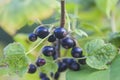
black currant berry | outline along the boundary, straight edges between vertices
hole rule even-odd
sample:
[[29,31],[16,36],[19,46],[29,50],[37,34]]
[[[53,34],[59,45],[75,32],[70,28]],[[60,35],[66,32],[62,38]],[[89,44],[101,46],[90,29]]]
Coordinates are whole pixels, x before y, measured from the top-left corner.
[[58,65],[58,72],[62,72],[66,70],[67,68],[67,64],[63,62],[59,62]]
[[61,27],[55,29],[54,34],[56,37],[56,38],[60,39],[64,38],[67,34],[67,33],[66,29],[65,29]]
[[71,59],[63,59],[63,62],[67,64],[68,66],[77,61],[73,60],[75,59],[69,58]]
[[46,46],[42,49],[42,53],[46,56],[51,56],[55,54],[55,48],[51,46]]
[[39,77],[42,78],[46,77],[46,74],[41,72],[40,73]]
[[71,70],[76,71],[80,70],[80,65],[78,63],[75,62],[73,63],[69,66],[70,71]]
[[83,65],[87,64],[86,63],[86,59],[79,59],[78,62],[79,63]]
[[53,42],[57,40],[56,39],[55,35],[50,35],[48,39],[49,42]]
[[59,78],[60,74],[60,72],[56,72],[54,76],[54,79],[57,80]]
[[71,55],[76,58],[78,58],[83,57],[82,53],[82,49],[78,47],[74,47],[73,49],[72,47]]
[[36,64],[38,67],[41,66],[45,65],[46,61],[44,59],[40,58],[38,58],[36,62]]
[[67,49],[71,48],[75,46],[75,41],[72,39],[68,37],[65,38],[61,40],[63,41],[61,43],[64,48]]
[[52,54],[53,60],[57,59],[58,55],[57,54],[53,54],[53,56]]
[[37,40],[37,35],[33,33],[32,33],[30,34],[29,35],[29,40],[33,42]]
[[53,72],[50,72],[50,75],[53,79],[54,73]]
[[34,64],[30,64],[29,66],[28,73],[35,73],[37,68],[36,67]]
[[41,80],[51,80],[47,77],[43,77],[45,78],[41,78]]
[[37,28],[35,32],[35,33],[38,37],[42,39],[46,37],[46,35],[47,37],[49,33],[48,29],[42,26],[41,26]]

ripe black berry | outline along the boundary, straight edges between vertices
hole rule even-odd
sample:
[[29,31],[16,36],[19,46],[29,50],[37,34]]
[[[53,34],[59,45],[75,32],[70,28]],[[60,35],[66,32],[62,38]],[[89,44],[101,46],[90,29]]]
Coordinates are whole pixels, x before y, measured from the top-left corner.
[[59,78],[60,74],[59,72],[56,72],[54,76],[54,79],[57,80]]
[[61,43],[64,48],[67,49],[71,48],[75,46],[75,41],[72,39],[68,37],[65,38],[61,40],[63,41]]
[[71,59],[63,59],[63,62],[67,64],[68,66],[77,61],[73,60],[75,59],[69,58]]
[[79,59],[78,62],[79,63],[83,65],[86,64],[86,59]]
[[67,68],[67,64],[63,62],[59,62],[58,65],[58,72],[62,72],[66,70]]
[[52,54],[53,60],[57,59],[58,55],[57,54],[53,54],[53,56]]
[[78,63],[75,62],[73,63],[69,66],[70,71],[71,70],[76,71],[80,70],[80,65]]
[[49,42],[53,42],[57,40],[56,39],[55,35],[50,35],[48,39]]
[[38,67],[41,66],[45,65],[46,61],[44,59],[40,58],[38,58],[36,62],[36,64]]
[[64,28],[60,27],[58,28],[56,28],[54,32],[54,33],[56,37],[56,38],[60,39],[64,38],[67,34],[67,32]]
[[35,41],[37,40],[37,35],[33,33],[29,34],[29,40],[34,42]]
[[50,72],[50,75],[53,79],[54,73],[53,72]]
[[41,78],[41,80],[51,80],[47,77],[43,77],[45,78]]
[[46,56],[53,56],[51,55],[55,54],[55,48],[51,46],[46,46],[42,49],[42,53]]
[[35,33],[38,37],[42,39],[46,37],[46,35],[47,37],[49,33],[48,29],[42,26],[41,26],[37,28],[35,32]]
[[40,73],[39,77],[42,78],[46,77],[46,74],[41,72]]
[[72,47],[71,55],[76,58],[78,58],[83,57],[82,53],[82,49],[78,47],[74,47],[73,49]]
[[35,73],[36,71],[36,66],[34,64],[30,64],[29,66],[28,73]]

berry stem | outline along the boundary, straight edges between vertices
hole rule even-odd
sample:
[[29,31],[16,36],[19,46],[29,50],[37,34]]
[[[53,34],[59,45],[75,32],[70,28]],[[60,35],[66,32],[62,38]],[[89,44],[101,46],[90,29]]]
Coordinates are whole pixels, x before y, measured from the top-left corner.
[[[61,0],[61,16],[60,27],[64,27],[65,23],[65,0]],[[58,57],[62,56],[60,54],[60,39],[58,39],[56,45],[56,53]]]
[[57,58],[57,59],[53,61],[56,62],[57,62],[64,59],[70,59],[68,58],[72,59],[71,58],[76,60],[81,59],[86,59],[86,57],[79,58],[67,57],[62,57],[61,58]]
[[60,26],[63,27],[64,27],[65,23],[65,0],[61,0],[61,19]]
[[58,57],[62,56],[60,54],[60,39],[57,40],[56,49],[55,49],[57,54],[57,58]]
[[40,41],[39,43],[35,45],[36,46],[32,48],[32,49],[25,53],[27,55],[33,51],[39,46],[40,46],[40,44],[44,42],[49,36],[47,36],[47,37],[41,40]]

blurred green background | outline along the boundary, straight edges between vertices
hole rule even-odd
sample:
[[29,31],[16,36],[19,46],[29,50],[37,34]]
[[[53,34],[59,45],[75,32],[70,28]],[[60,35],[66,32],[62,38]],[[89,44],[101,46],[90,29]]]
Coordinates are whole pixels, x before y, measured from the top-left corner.
[[[49,24],[57,26],[59,26],[60,20],[60,0],[0,0],[0,55],[4,54],[3,53],[3,48],[10,43],[17,41],[24,45],[24,46],[26,49],[26,51],[30,50],[36,43],[32,43],[29,41],[28,40],[28,34],[32,32],[38,25],[43,24]],[[119,11],[120,5],[120,1],[118,0],[66,0],[66,16],[67,14],[65,28],[67,29],[69,28],[74,32],[73,35],[76,39],[77,37],[78,42],[81,47],[84,47],[84,44],[88,41],[95,38],[101,38],[105,40],[107,43],[114,36],[113,33],[118,32],[120,31],[120,9]],[[32,52],[37,54],[38,49],[37,51]],[[6,80],[11,80],[9,79],[3,79]],[[86,37],[84,36],[88,35],[88,37]],[[116,45],[119,47],[120,45]],[[34,54],[36,58],[36,56],[34,53],[33,56]],[[33,79],[28,79],[31,80]]]

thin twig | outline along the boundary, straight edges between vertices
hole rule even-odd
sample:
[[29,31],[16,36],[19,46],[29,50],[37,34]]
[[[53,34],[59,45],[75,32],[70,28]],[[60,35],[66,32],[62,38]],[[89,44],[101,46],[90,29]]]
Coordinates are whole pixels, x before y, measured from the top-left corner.
[[57,57],[58,57],[62,56],[60,54],[60,41],[61,40],[57,39],[57,43],[55,49],[56,47],[55,51],[56,49],[56,53]]
[[86,59],[86,57],[79,58],[67,57],[60,57],[62,58],[58,58],[55,60],[53,61],[55,62],[65,59],[72,59],[70,58],[77,60],[82,59]]
[[60,26],[63,27],[64,27],[65,23],[65,0],[61,0],[61,17]]
[[[65,0],[61,0],[61,16],[60,27],[64,27],[65,23]],[[60,54],[60,39],[57,39],[56,47],[56,51],[57,57],[58,57],[62,56]]]

